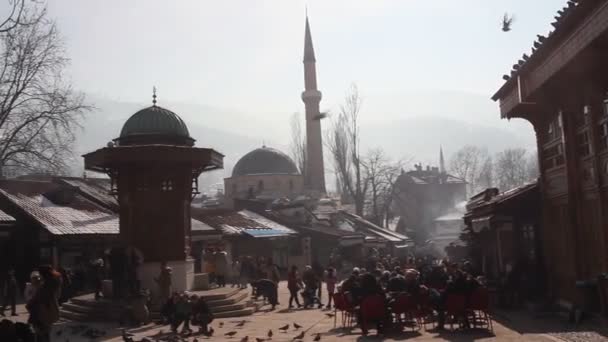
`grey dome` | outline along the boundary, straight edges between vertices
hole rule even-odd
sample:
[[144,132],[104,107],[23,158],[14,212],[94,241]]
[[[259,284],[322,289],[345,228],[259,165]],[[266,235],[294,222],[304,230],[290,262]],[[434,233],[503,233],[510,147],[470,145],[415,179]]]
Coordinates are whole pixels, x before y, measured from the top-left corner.
[[123,126],[118,140],[122,143],[130,144],[137,143],[170,143],[180,145],[193,145],[194,140],[190,137],[188,129],[183,120],[175,113],[159,106],[154,105],[140,110],[134,114],[127,120]]
[[264,147],[253,150],[242,157],[236,164],[233,169],[232,173],[232,177],[248,175],[271,174],[289,174],[296,175],[300,174],[295,164],[289,156],[278,150],[264,146]]

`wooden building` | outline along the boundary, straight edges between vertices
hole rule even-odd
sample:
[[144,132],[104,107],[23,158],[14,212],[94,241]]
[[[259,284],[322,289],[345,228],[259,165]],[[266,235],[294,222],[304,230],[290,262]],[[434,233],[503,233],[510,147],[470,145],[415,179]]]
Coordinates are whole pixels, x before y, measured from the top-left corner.
[[540,168],[540,191],[542,198],[542,226],[541,235],[550,294],[565,304],[582,304],[583,294],[576,286],[577,281],[595,279],[600,273],[608,271],[608,98],[608,63],[608,0],[580,0],[568,2],[567,7],[559,11],[553,26],[554,30],[546,36],[538,35],[531,52],[523,55],[509,74],[503,76],[505,83],[492,98],[499,102],[502,118],[521,118],[530,122],[536,134]]
[[525,268],[525,270],[516,270],[521,273],[534,273],[526,275],[528,279],[536,275],[542,274],[542,253],[538,233],[540,229],[540,197],[538,184],[535,182],[501,193],[495,188],[487,189],[471,198],[467,206],[467,211],[464,217],[467,237],[476,266],[490,280],[503,280],[509,268]]

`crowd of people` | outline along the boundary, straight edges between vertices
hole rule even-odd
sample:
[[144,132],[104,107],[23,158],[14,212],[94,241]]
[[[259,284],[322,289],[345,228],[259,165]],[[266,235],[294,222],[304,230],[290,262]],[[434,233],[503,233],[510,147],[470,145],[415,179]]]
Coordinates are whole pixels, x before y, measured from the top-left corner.
[[[378,295],[385,296],[388,309],[394,294],[405,293],[415,296],[421,294],[428,295],[437,314],[438,328],[442,328],[445,320],[444,311],[447,296],[454,294],[467,296],[486,283],[468,261],[458,264],[446,260],[437,260],[429,257],[419,258],[410,257],[400,258],[384,255],[372,250],[371,254],[357,262],[344,262],[333,254],[325,267],[316,261],[300,270],[295,264],[286,271],[286,282],[290,295],[287,305],[288,309],[300,308],[332,309],[335,304],[334,298],[338,293],[349,300],[353,307],[358,307],[368,297]],[[271,306],[272,311],[279,304],[278,289],[282,276],[279,269],[270,258],[246,256],[237,257],[230,263],[226,252],[221,250],[206,251],[204,267],[216,287],[226,287],[227,283],[234,288],[251,288],[253,298],[263,297]],[[81,280],[69,270],[61,269],[55,270],[48,266],[43,266],[31,274],[30,282],[24,293],[30,324],[41,342],[47,340],[51,325],[59,318],[59,305],[75,293],[75,286]],[[190,331],[192,325],[199,326],[199,333],[210,334],[208,326],[214,317],[204,298],[187,292],[177,293],[172,291],[172,269],[163,263],[156,279],[159,297],[154,300],[161,304],[161,317],[175,332],[182,323],[184,332]],[[18,285],[14,272],[9,271],[1,288],[2,302],[0,313],[3,317],[8,308],[12,315],[17,315],[16,304]],[[90,263],[92,282],[96,300],[101,297],[101,280],[107,275],[102,258]],[[131,322],[145,323],[149,315],[146,305],[150,305],[149,298],[141,298],[145,313],[139,315],[131,313]],[[135,290],[140,284],[130,285],[129,279],[125,279],[125,288]],[[352,267],[348,272],[344,267]]]
[[[39,268],[31,274],[31,282],[24,294],[27,309],[29,316],[27,323],[14,323],[7,319],[0,321],[0,341],[38,341],[45,342],[50,341],[50,333],[52,325],[59,319],[59,309],[60,301],[65,292],[62,288],[64,276],[57,270],[48,265],[37,267]],[[3,316],[7,305],[11,305],[11,314],[14,316],[18,315],[15,308],[18,285],[12,269],[5,278],[3,289],[4,301],[2,311]]]

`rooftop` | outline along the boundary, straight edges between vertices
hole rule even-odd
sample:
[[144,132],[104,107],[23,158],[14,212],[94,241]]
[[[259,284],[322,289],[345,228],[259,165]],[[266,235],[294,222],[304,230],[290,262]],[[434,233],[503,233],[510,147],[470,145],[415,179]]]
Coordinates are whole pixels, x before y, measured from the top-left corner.
[[296,232],[278,223],[253,212],[248,210],[235,211],[231,210],[214,210],[212,211],[192,208],[192,216],[203,223],[220,231],[224,234],[230,236],[270,237],[282,237],[297,234]]

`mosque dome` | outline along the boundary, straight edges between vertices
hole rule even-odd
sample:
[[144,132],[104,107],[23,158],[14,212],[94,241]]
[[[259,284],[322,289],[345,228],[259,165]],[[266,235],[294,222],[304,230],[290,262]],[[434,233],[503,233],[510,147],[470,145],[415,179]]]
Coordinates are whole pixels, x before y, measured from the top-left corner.
[[122,145],[147,144],[162,144],[183,145],[192,146],[195,140],[190,137],[188,129],[184,121],[175,113],[159,106],[154,105],[140,110],[131,116],[125,123],[122,128],[118,142]]
[[278,150],[264,146],[262,148],[258,148],[244,155],[235,165],[232,172],[232,177],[249,175],[272,174],[285,174],[296,175],[300,174],[297,167],[291,158],[279,150]]

